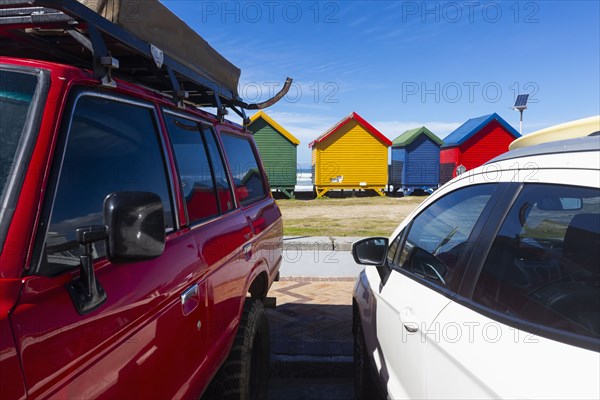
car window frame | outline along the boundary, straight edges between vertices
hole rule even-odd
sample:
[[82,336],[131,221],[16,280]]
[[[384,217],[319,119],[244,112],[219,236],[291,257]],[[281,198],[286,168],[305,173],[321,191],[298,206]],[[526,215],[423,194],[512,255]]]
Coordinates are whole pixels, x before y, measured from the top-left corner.
[[386,263],[388,267],[392,270],[400,270],[401,268],[398,263],[402,251],[405,243],[406,238],[406,234],[412,226],[412,221],[406,225],[390,243],[393,243],[396,239],[400,239],[399,240],[396,250],[393,256],[393,260],[390,262],[388,257],[386,255]]
[[[234,197],[236,200],[236,205],[242,209],[247,209],[268,198],[271,190],[264,168],[263,163],[253,138],[250,134],[238,132],[236,132],[230,129],[220,129],[218,132],[218,142],[225,160],[228,171],[229,180],[234,192]],[[229,135],[249,142],[260,173],[264,192],[263,196],[258,197],[248,204],[245,204],[237,199],[237,193],[235,193],[235,182],[233,178],[230,161],[222,142],[222,135]]]
[[[500,312],[473,300],[473,294],[480,274],[491,249],[494,240],[498,234],[511,209],[517,201],[523,189],[528,183],[516,182],[507,183],[507,188],[498,203],[490,220],[490,225],[485,229],[472,251],[480,257],[472,257],[466,267],[461,284],[461,292],[454,300],[463,306],[494,321],[508,326],[514,329],[562,343],[594,351],[600,353],[600,339],[594,339],[590,337],[557,329]],[[556,185],[573,186],[581,187],[581,185],[573,184],[556,183]],[[542,182],[536,184],[546,184]]]
[[17,149],[13,163],[15,166],[14,170],[6,183],[6,190],[4,198],[0,198],[0,240],[0,254],[2,254],[7,236],[9,227],[12,222],[13,217],[21,190],[24,183],[36,143],[40,133],[41,124],[44,113],[48,106],[47,101],[50,90],[51,82],[51,74],[49,70],[42,68],[7,64],[3,64],[0,68],[6,71],[37,76],[37,85],[23,130],[20,142]]
[[[145,108],[151,111],[154,119],[159,148],[163,161],[171,205],[171,211],[173,218],[173,228],[165,229],[166,239],[181,229],[178,212],[178,204],[174,189],[173,173],[170,163],[170,157],[167,151],[167,145],[161,117],[154,102],[125,95],[104,92],[93,88],[80,86],[72,88],[68,96],[67,105],[60,121],[57,141],[52,160],[49,178],[46,187],[46,194],[44,198],[40,217],[40,221],[35,233],[33,254],[31,264],[25,275],[36,275],[47,276],[41,272],[44,251],[51,219],[56,199],[57,191],[63,167],[69,137],[77,104],[80,99],[86,96],[100,98]],[[56,276],[70,273],[80,267],[73,267],[60,272]],[[105,257],[94,260],[94,264],[104,262]]]
[[[507,184],[499,182],[490,182],[488,183],[480,183],[470,184],[459,187],[437,198],[413,216],[411,220],[403,229],[401,233],[403,236],[397,250],[394,260],[396,267],[391,268],[392,272],[397,272],[408,278],[409,278],[450,299],[453,299],[460,294],[464,281],[464,276],[470,261],[475,253],[475,238],[480,237],[484,229],[497,206],[500,199],[506,190]],[[412,229],[415,220],[434,204],[444,198],[460,190],[480,185],[495,185],[496,189],[492,193],[490,198],[473,227],[465,243],[470,243],[470,251],[463,253],[457,262],[456,266],[458,277],[452,282],[457,282],[451,287],[446,287],[431,280],[414,273],[403,268],[398,265],[400,257],[405,245],[409,234]]]
[[177,163],[175,151],[166,123],[165,114],[167,114],[197,123],[199,128],[198,134],[201,136],[202,140],[210,166],[212,178],[214,185],[216,179],[212,163],[213,161],[205,139],[203,130],[208,129],[215,140],[221,161],[225,170],[225,174],[233,204],[233,208],[225,211],[220,209],[220,204],[217,197],[217,205],[219,209],[219,213],[215,215],[190,223],[187,206],[183,193],[183,189],[180,183],[178,185],[182,201],[182,205],[186,220],[184,226],[194,229],[221,218],[226,215],[235,211],[241,207],[234,194],[233,185],[229,170],[229,166],[216,131],[214,125],[208,121],[192,113],[187,113],[167,107],[161,107],[161,117],[165,125],[165,129],[169,140],[168,145],[174,160],[175,169],[174,173],[175,178],[179,179],[180,175]]
[[[222,216],[234,212],[242,206],[238,201],[235,195],[234,183],[231,177],[229,167],[225,153],[220,140],[220,137],[216,130],[214,125],[209,123],[202,123],[202,128],[208,128],[216,144],[219,155],[219,159],[223,166],[225,175],[228,185],[231,198],[233,203],[233,207],[225,212],[223,212],[219,215]],[[213,162],[208,148],[208,144],[205,142],[207,149],[207,154],[211,163],[211,167]],[[214,178],[216,182],[216,175]],[[214,169],[213,172],[214,175]]]

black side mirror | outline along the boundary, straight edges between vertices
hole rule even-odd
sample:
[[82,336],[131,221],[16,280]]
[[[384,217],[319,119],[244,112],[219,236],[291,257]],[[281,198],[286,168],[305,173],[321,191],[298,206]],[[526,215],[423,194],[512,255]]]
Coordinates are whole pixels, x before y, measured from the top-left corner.
[[109,194],[104,201],[104,225],[97,225],[78,228],[76,231],[77,239],[82,249],[80,274],[78,278],[67,284],[66,288],[70,295],[78,312],[83,315],[94,310],[106,301],[107,295],[102,286],[96,279],[93,266],[93,244],[102,241],[107,241],[107,259],[113,263],[121,263],[141,261],[158,257],[163,253],[165,245],[165,231],[163,207],[159,196],[153,193],[143,192],[122,192]]
[[390,275],[391,270],[387,265],[387,256],[389,244],[388,238],[380,237],[373,237],[360,240],[352,244],[352,253],[356,264],[376,266],[379,275],[381,280],[381,287],[385,285]]
[[355,262],[362,265],[369,265],[380,266],[385,265],[388,248],[388,238],[380,237],[373,237],[360,240],[352,244],[352,252]]
[[108,195],[104,202],[104,220],[107,230],[107,259],[113,263],[128,263],[152,259],[158,257],[163,253],[165,245],[165,227],[163,206],[160,197],[154,193],[144,192],[121,192]]

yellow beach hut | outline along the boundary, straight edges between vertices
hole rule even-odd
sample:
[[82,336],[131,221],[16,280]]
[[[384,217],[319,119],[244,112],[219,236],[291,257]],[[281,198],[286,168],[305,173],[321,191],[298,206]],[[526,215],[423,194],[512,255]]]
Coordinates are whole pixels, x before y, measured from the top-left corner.
[[312,150],[313,182],[318,198],[324,196],[329,190],[344,189],[371,189],[383,197],[385,188],[388,182],[388,147],[392,145],[391,141],[375,128],[356,113],[354,111],[308,145]]

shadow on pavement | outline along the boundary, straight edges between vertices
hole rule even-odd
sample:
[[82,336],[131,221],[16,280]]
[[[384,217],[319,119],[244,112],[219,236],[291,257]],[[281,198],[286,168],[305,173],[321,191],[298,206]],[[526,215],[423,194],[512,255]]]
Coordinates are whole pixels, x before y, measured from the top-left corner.
[[269,395],[270,400],[319,399],[354,399],[353,365],[352,306],[348,305],[286,303],[267,311],[270,326],[271,366],[271,377]]

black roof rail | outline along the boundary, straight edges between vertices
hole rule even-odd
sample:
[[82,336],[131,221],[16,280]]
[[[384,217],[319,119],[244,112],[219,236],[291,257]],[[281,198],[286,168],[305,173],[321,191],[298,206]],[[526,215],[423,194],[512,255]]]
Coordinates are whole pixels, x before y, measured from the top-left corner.
[[[218,116],[222,118],[227,114],[225,107],[231,108],[246,121],[245,110],[262,109],[274,104],[286,94],[292,83],[291,78],[287,78],[283,88],[272,98],[262,103],[248,104],[237,95],[237,88],[228,88],[180,62],[149,43],[138,38],[122,27],[112,22],[75,0],[0,0],[0,55],[31,58],[63,63],[93,70],[96,77],[105,85],[114,85],[113,76],[142,85],[170,96],[177,103],[189,102],[199,107],[216,107]],[[82,47],[89,51],[82,53]]]

